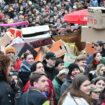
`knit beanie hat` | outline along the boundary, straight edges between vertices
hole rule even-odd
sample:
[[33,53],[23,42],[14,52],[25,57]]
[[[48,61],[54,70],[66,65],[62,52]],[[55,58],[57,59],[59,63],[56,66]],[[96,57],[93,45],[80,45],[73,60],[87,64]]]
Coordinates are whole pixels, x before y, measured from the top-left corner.
[[68,74],[71,75],[71,72],[75,69],[79,69],[80,70],[79,66],[77,64],[73,63],[71,63],[68,67],[69,71]]
[[5,52],[6,54],[10,53],[14,53],[15,54],[16,53],[16,49],[14,47],[10,46],[9,46],[5,48]]

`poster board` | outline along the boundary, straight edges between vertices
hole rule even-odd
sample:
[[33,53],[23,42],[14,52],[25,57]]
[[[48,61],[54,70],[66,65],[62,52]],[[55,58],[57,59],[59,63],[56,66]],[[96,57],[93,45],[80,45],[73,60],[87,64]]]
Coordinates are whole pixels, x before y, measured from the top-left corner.
[[105,41],[105,29],[98,30],[91,28],[87,26],[82,26],[81,37],[81,41],[86,42],[92,42],[101,41]]

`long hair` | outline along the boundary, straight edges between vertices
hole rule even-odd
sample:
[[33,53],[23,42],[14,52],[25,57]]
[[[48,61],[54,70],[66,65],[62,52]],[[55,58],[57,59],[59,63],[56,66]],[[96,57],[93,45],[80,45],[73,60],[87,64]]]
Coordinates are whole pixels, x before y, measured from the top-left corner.
[[87,80],[89,80],[88,77],[82,74],[80,74],[76,76],[73,80],[71,86],[66,90],[68,91],[65,91],[63,95],[61,97],[59,101],[58,105],[62,105],[63,101],[67,95],[68,92],[72,97],[78,97],[83,98],[90,104],[92,101],[91,97],[80,90],[80,87],[83,82]]
[[0,81],[5,80],[3,81],[7,81],[7,76],[6,78],[8,70],[7,69],[10,64],[10,60],[8,56],[7,56],[2,53],[0,53]]
[[96,60],[95,61],[95,57],[96,57],[98,53],[97,52],[93,54],[93,59],[91,63],[91,67],[94,69],[96,69],[97,65],[101,62]]
[[96,74],[97,76],[101,76],[100,71],[102,67],[105,67],[105,65],[100,63],[100,64],[97,65],[96,70]]

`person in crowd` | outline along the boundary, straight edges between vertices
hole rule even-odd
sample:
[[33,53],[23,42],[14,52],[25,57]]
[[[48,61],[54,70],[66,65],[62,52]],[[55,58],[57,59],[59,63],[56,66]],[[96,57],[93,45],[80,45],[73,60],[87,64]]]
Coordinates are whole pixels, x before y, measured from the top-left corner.
[[30,82],[31,86],[29,90],[30,91],[28,91],[21,96],[19,100],[18,105],[32,105],[30,104],[35,105],[49,105],[49,102],[47,98],[43,93],[43,92],[48,90],[48,79],[45,73],[41,71],[40,72],[36,71],[37,72],[32,72],[30,76]]
[[21,93],[19,86],[15,83],[15,80],[14,82],[10,75],[11,68],[10,64],[10,60],[8,56],[3,54],[3,53],[0,52],[0,98],[1,96],[0,101],[0,105],[15,105],[16,104],[19,97],[20,97]]
[[19,72],[19,76],[23,83],[23,86],[26,84],[29,78],[29,76],[31,71],[30,67],[31,69],[31,66],[34,62],[34,58],[32,54],[28,53],[24,53],[24,59],[21,65],[21,67]]
[[56,72],[58,72],[58,74],[60,70],[64,69],[64,61],[60,58],[59,58],[56,60],[55,67]]
[[40,61],[36,61],[38,62],[33,63],[31,67],[31,72],[37,71],[41,71],[45,72],[43,63]]
[[[51,80],[49,78],[48,81],[49,86],[48,91],[45,92],[45,93],[47,97],[51,104],[52,103],[55,105],[56,105],[56,96],[54,88]],[[44,65],[41,61],[36,61],[38,62],[33,63],[31,67],[31,72],[37,72],[35,71],[41,72],[45,72]],[[28,90],[31,86],[30,82],[29,80],[23,88],[23,92],[27,92]]]
[[101,89],[99,90],[104,90],[105,86],[105,77],[101,76],[97,77],[92,80],[92,84],[94,84],[94,87]]
[[5,51],[6,55],[7,55],[12,58],[14,59],[14,69],[17,71],[21,70],[20,69],[21,63],[23,62],[19,59],[20,58],[16,56],[16,50],[13,46],[9,46],[5,48]]
[[88,54],[86,50],[82,50],[80,53],[80,55],[82,55],[86,57],[88,57]]
[[[93,43],[93,47],[95,51],[94,53],[99,53],[97,52],[101,53],[102,58],[103,56],[104,58],[105,54],[104,42],[100,41],[95,42],[97,43]],[[93,58],[93,53],[91,56],[90,54],[87,60],[87,64],[90,64],[92,62]]]
[[56,56],[53,52],[48,52],[45,56],[45,62],[46,62],[44,67],[45,69],[46,74],[47,74],[49,79],[52,80],[53,80],[56,74],[55,65],[57,57]]
[[94,87],[91,91],[91,97],[93,101],[93,105],[100,105],[100,101],[99,100],[100,94],[102,91],[102,90],[96,87]]
[[12,54],[8,55],[7,56],[9,57],[10,61],[10,75],[12,79],[15,83],[16,84],[20,87],[20,88],[22,92],[23,85],[22,80],[19,78],[18,73],[18,72],[15,68],[16,61],[16,57]]
[[97,65],[100,63],[101,59],[102,58],[101,53],[94,53],[93,55],[93,59],[90,65],[91,69],[92,70],[96,70]]
[[68,70],[67,69],[63,69],[61,70],[60,70],[56,77],[53,79],[53,85],[55,90],[56,96],[57,103],[59,101],[61,94],[60,93],[61,87],[63,83],[68,72]]
[[90,67],[86,64],[87,60],[87,57],[85,55],[79,54],[81,55],[78,55],[75,61],[75,62],[79,67],[84,74],[88,74],[90,70]]
[[99,105],[105,105],[105,87],[104,90],[100,93],[99,100]]
[[58,104],[59,105],[91,105],[92,104],[92,100],[90,96],[91,87],[91,83],[86,75],[80,74],[79,74],[73,79],[72,83],[65,93],[62,95]]
[[6,55],[9,55],[7,56],[11,55],[15,55],[16,51],[16,49],[14,47],[10,46],[6,47],[5,50]]
[[19,75],[17,71],[13,70],[11,70],[10,73],[10,75],[12,79],[15,83],[16,84],[20,87],[20,88],[22,92],[23,86],[22,80],[19,78]]
[[[68,13],[69,13],[74,10],[73,5],[77,2],[77,5],[78,3],[80,8],[77,9],[81,9],[85,7],[87,8],[83,2],[78,1],[71,0],[73,1],[67,1],[62,0],[58,1],[52,1],[54,2],[47,0],[41,0],[37,2],[36,0],[32,0],[28,1],[27,0],[11,2],[9,4],[8,0],[5,0],[6,1],[8,2],[3,2],[4,0],[2,0],[0,4],[0,9],[2,13],[3,11],[4,16],[2,16],[1,22],[9,24],[7,23],[15,22],[24,21],[24,20],[29,22],[29,25],[27,26],[32,26],[43,25],[47,23],[51,26],[52,34],[55,35],[59,34],[59,31],[61,36],[62,35],[72,32],[70,30],[72,30],[69,28],[69,30],[68,29],[70,26],[69,23],[65,22],[64,21],[63,16]],[[16,26],[17,28],[26,27],[28,27],[23,25],[21,26]],[[6,27],[1,27],[3,28],[2,31],[2,33],[5,29],[6,31]],[[87,0],[86,3],[87,4],[88,4]],[[63,31],[60,32],[60,30],[61,30]],[[37,15],[37,19],[36,17]]]
[[[44,73],[45,69],[44,71],[44,66],[42,62],[40,61],[36,61],[38,62],[33,63],[30,69],[32,71],[30,72],[39,71],[43,71]],[[30,85],[30,81],[27,81],[27,82],[23,88],[23,92],[25,92],[29,89]]]
[[100,104],[99,98],[100,100],[100,94],[105,88],[105,77],[100,76],[95,78],[92,80],[91,94],[93,100],[93,104],[96,105],[100,105],[99,102]]
[[69,65],[68,68],[69,70],[65,80],[61,87],[61,94],[63,94],[67,88],[71,85],[72,81],[76,75],[80,73],[81,72],[79,66],[77,64],[73,63]]
[[105,76],[105,65],[100,63],[100,64],[97,65],[96,70],[92,71],[89,72],[89,76],[90,80],[91,80],[99,76]]

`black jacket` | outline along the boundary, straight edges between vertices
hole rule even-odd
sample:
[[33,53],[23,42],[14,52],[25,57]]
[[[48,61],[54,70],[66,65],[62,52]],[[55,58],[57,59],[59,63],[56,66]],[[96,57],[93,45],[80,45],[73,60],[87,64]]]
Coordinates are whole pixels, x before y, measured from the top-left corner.
[[47,75],[47,77],[51,80],[53,80],[57,73],[57,72],[54,67],[52,68],[50,68],[45,65],[44,68],[45,68],[45,72]]
[[20,98],[19,103],[18,101],[18,105],[43,105],[47,100],[47,98],[40,92],[34,89],[30,89],[28,92],[24,93],[23,94]]
[[15,95],[12,89],[9,84],[8,84],[4,81],[0,81],[0,105],[14,105],[15,101],[14,100]]

